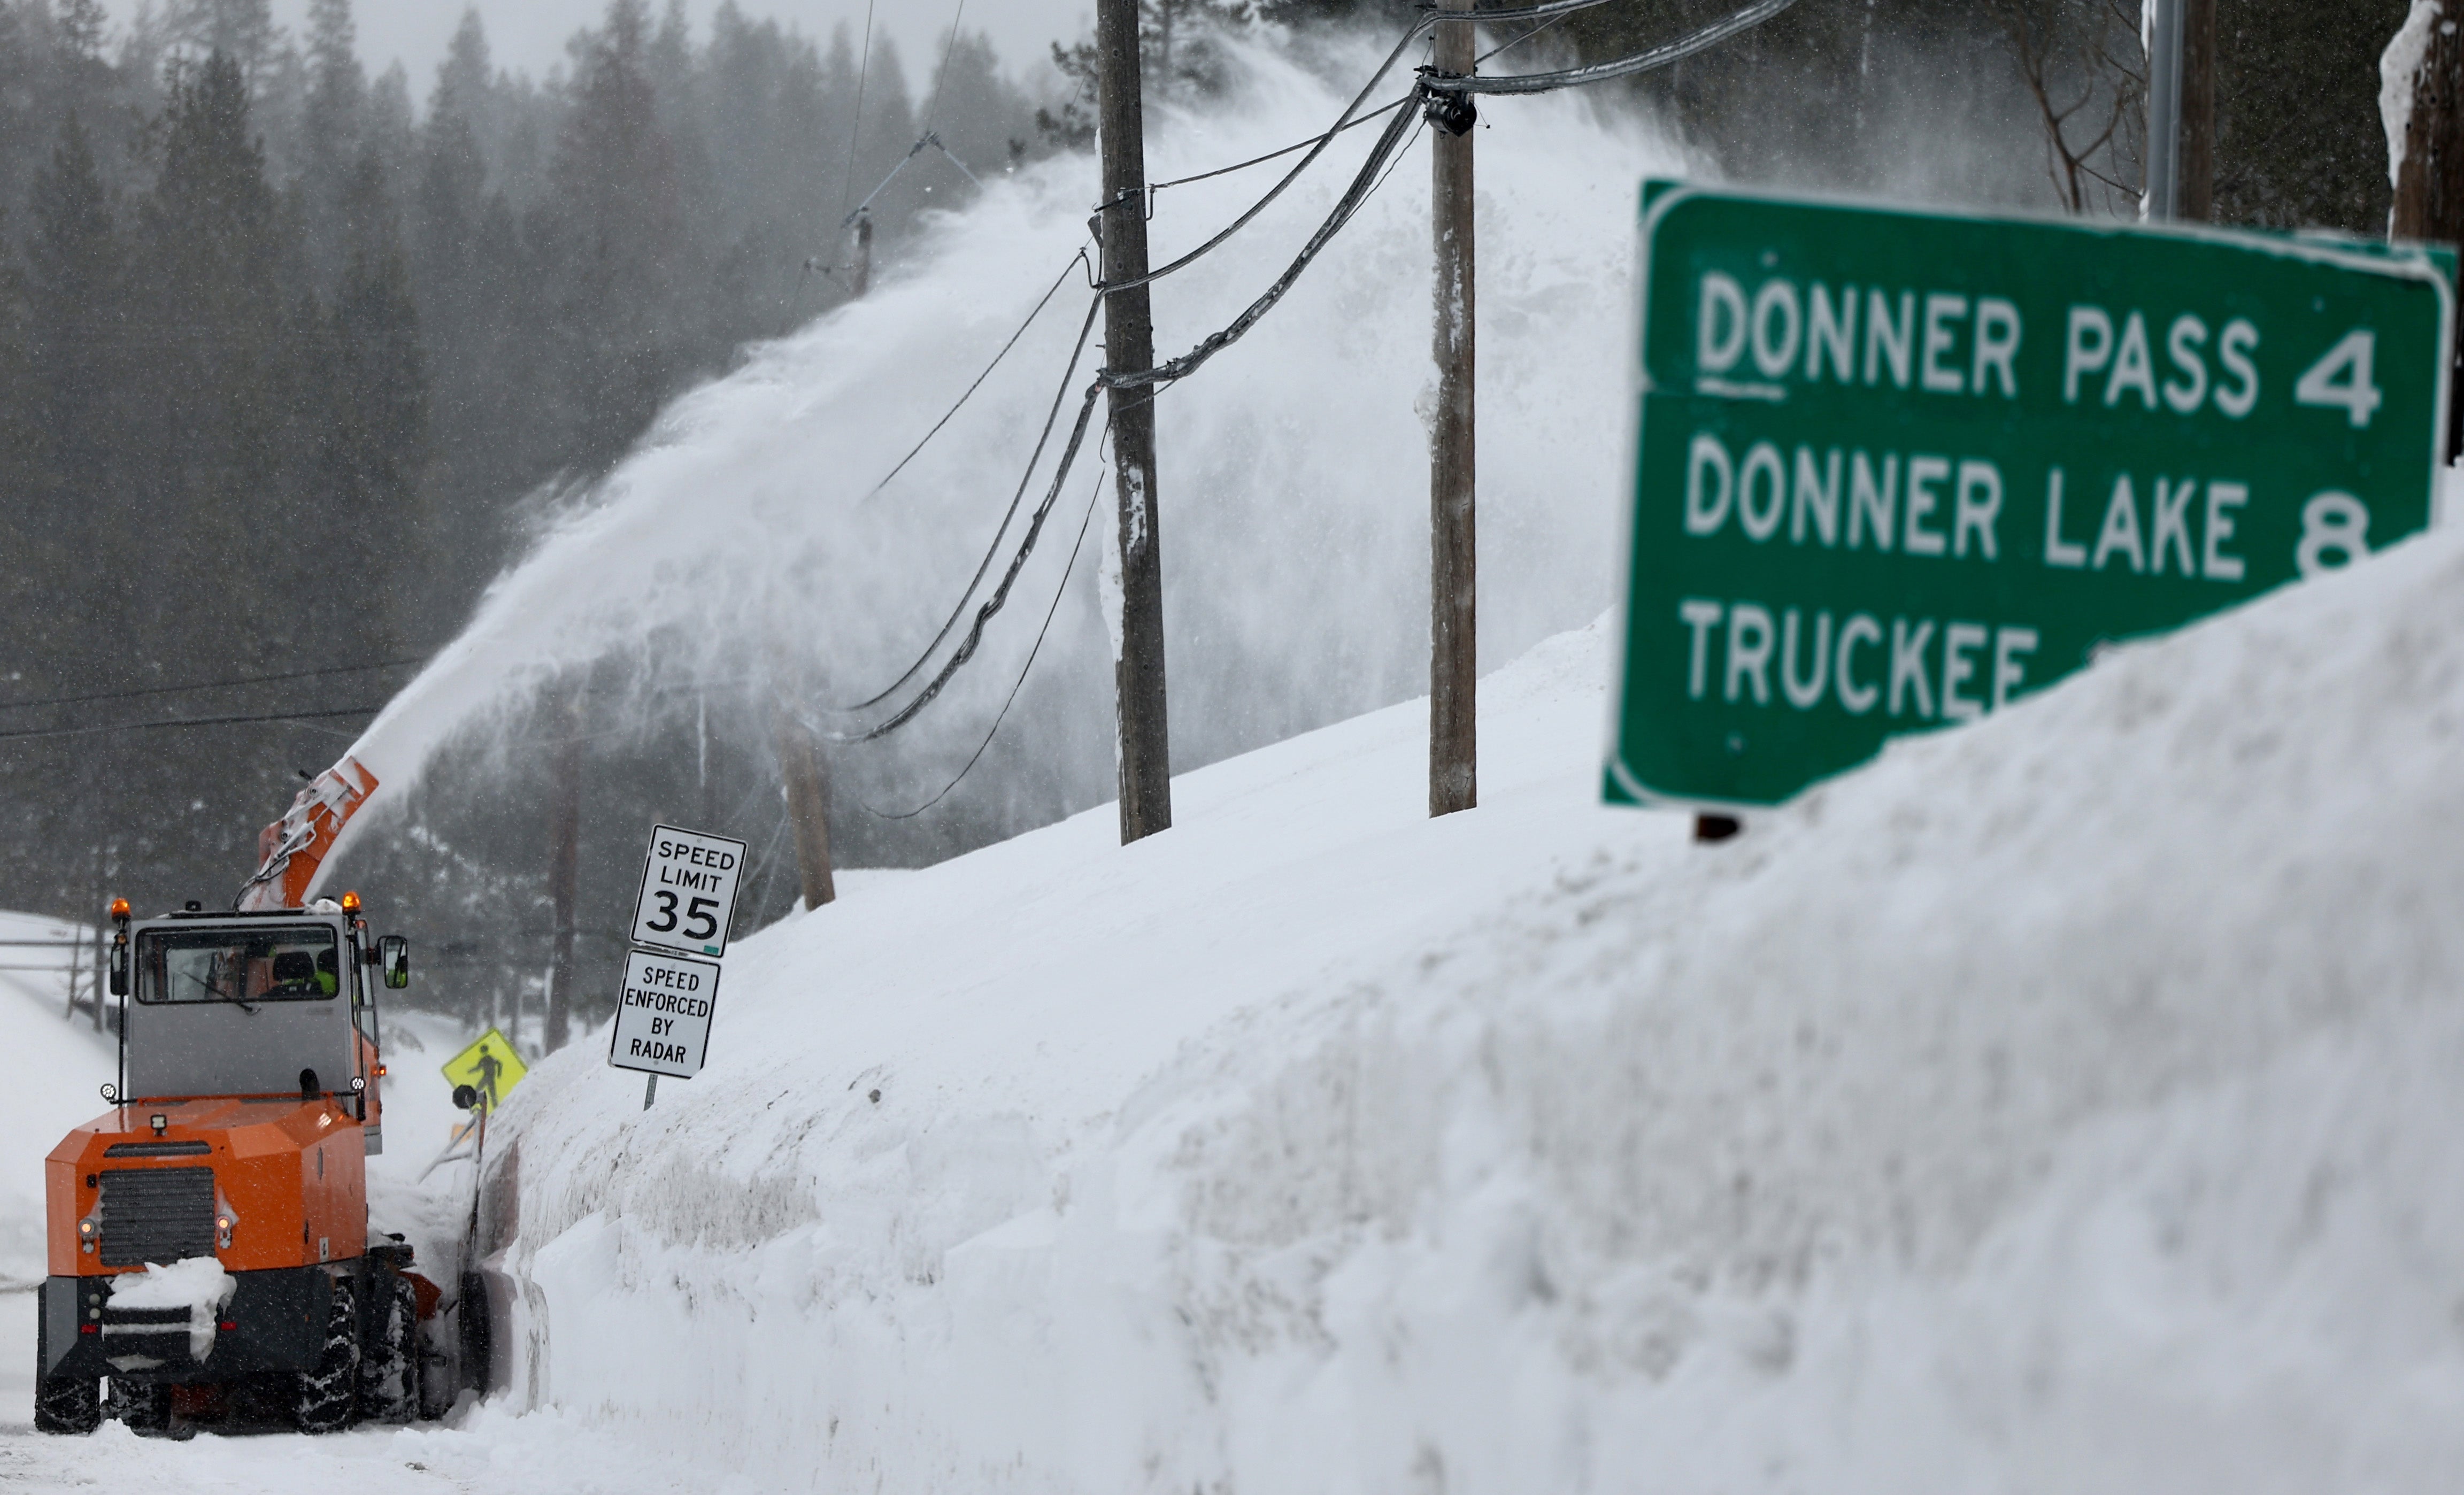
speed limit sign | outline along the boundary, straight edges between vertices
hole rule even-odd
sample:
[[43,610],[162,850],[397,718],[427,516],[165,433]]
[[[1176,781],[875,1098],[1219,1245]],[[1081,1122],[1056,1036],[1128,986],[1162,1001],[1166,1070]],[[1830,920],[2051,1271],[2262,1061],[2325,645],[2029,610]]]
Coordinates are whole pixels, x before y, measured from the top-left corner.
[[653,828],[630,934],[633,943],[712,956],[724,955],[734,903],[746,860],[745,843],[658,824]]

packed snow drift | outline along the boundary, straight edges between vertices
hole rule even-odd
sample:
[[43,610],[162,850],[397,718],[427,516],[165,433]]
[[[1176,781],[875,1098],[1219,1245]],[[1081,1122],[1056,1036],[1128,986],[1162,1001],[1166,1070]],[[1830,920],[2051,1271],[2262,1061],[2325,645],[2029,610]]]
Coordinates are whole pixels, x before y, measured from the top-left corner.
[[1107,809],[854,893],[733,951],[705,1073],[641,1111],[640,1087],[585,1042],[538,1069],[508,1110],[495,1242],[517,1301],[506,1399],[703,1459],[747,1488],[1279,1489],[2446,1489],[2464,1462],[2464,1181],[2445,1159],[2464,1116],[2464,927],[2448,907],[2464,866],[2464,539],[2450,530],[2105,663],[2002,716],[1914,742],[1714,848],[1688,844],[1683,818],[1595,805],[1605,626],[1550,641],[1484,687],[1482,808],[1434,823],[1421,815],[1423,707],[1397,707],[1182,777],[1173,832],[1122,849]]

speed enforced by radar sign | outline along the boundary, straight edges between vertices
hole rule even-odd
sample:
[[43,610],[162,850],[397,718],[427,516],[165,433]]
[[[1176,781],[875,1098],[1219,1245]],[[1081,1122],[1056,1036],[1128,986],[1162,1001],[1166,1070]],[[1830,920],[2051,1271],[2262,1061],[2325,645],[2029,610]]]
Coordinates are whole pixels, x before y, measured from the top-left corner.
[[653,830],[629,936],[631,942],[715,957],[724,954],[735,899],[745,865],[745,843],[658,824]]

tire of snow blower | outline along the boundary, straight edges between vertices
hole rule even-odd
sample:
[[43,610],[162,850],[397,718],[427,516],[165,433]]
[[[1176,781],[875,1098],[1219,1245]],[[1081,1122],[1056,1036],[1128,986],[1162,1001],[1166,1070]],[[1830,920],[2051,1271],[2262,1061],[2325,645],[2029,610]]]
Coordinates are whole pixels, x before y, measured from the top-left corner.
[[154,1435],[168,1431],[171,1418],[172,1388],[169,1384],[132,1381],[116,1374],[110,1378],[105,1401],[106,1415],[139,1435]]
[[303,1434],[319,1435],[345,1430],[356,1420],[357,1385],[361,1358],[357,1318],[357,1285],[350,1276],[337,1275],[332,1280],[332,1292],[325,1338],[316,1369],[297,1375],[294,1422]]
[[36,1432],[53,1435],[87,1435],[97,1430],[103,1417],[100,1385],[99,1378],[61,1375],[39,1378],[35,1399],[33,1422]]
[[363,1419],[404,1425],[415,1419],[420,1410],[419,1382],[421,1364],[415,1290],[407,1280],[390,1269],[373,1272],[366,1286],[378,1296],[372,1311],[358,1375],[358,1406]]

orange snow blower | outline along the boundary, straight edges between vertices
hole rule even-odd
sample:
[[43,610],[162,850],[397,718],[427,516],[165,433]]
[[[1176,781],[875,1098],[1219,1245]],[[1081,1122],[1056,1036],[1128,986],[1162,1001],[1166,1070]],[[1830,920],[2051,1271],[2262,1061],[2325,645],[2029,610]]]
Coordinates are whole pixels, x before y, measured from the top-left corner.
[[134,919],[125,899],[114,901],[107,987],[119,1000],[120,1064],[107,1112],[70,1132],[47,1156],[48,1275],[39,1295],[36,1427],[45,1433],[90,1433],[107,1413],[139,1432],[166,1432],[178,1417],[285,1415],[306,1433],[337,1431],[363,1418],[407,1422],[450,1395],[420,1326],[436,1315],[439,1291],[411,1269],[413,1251],[399,1236],[371,1238],[363,1160],[382,1151],[378,992],[408,985],[408,948],[401,935],[372,936],[356,892],[333,901],[311,896],[317,868],[377,780],[349,758],[315,781],[260,839],[261,864],[229,912],[185,912]]

